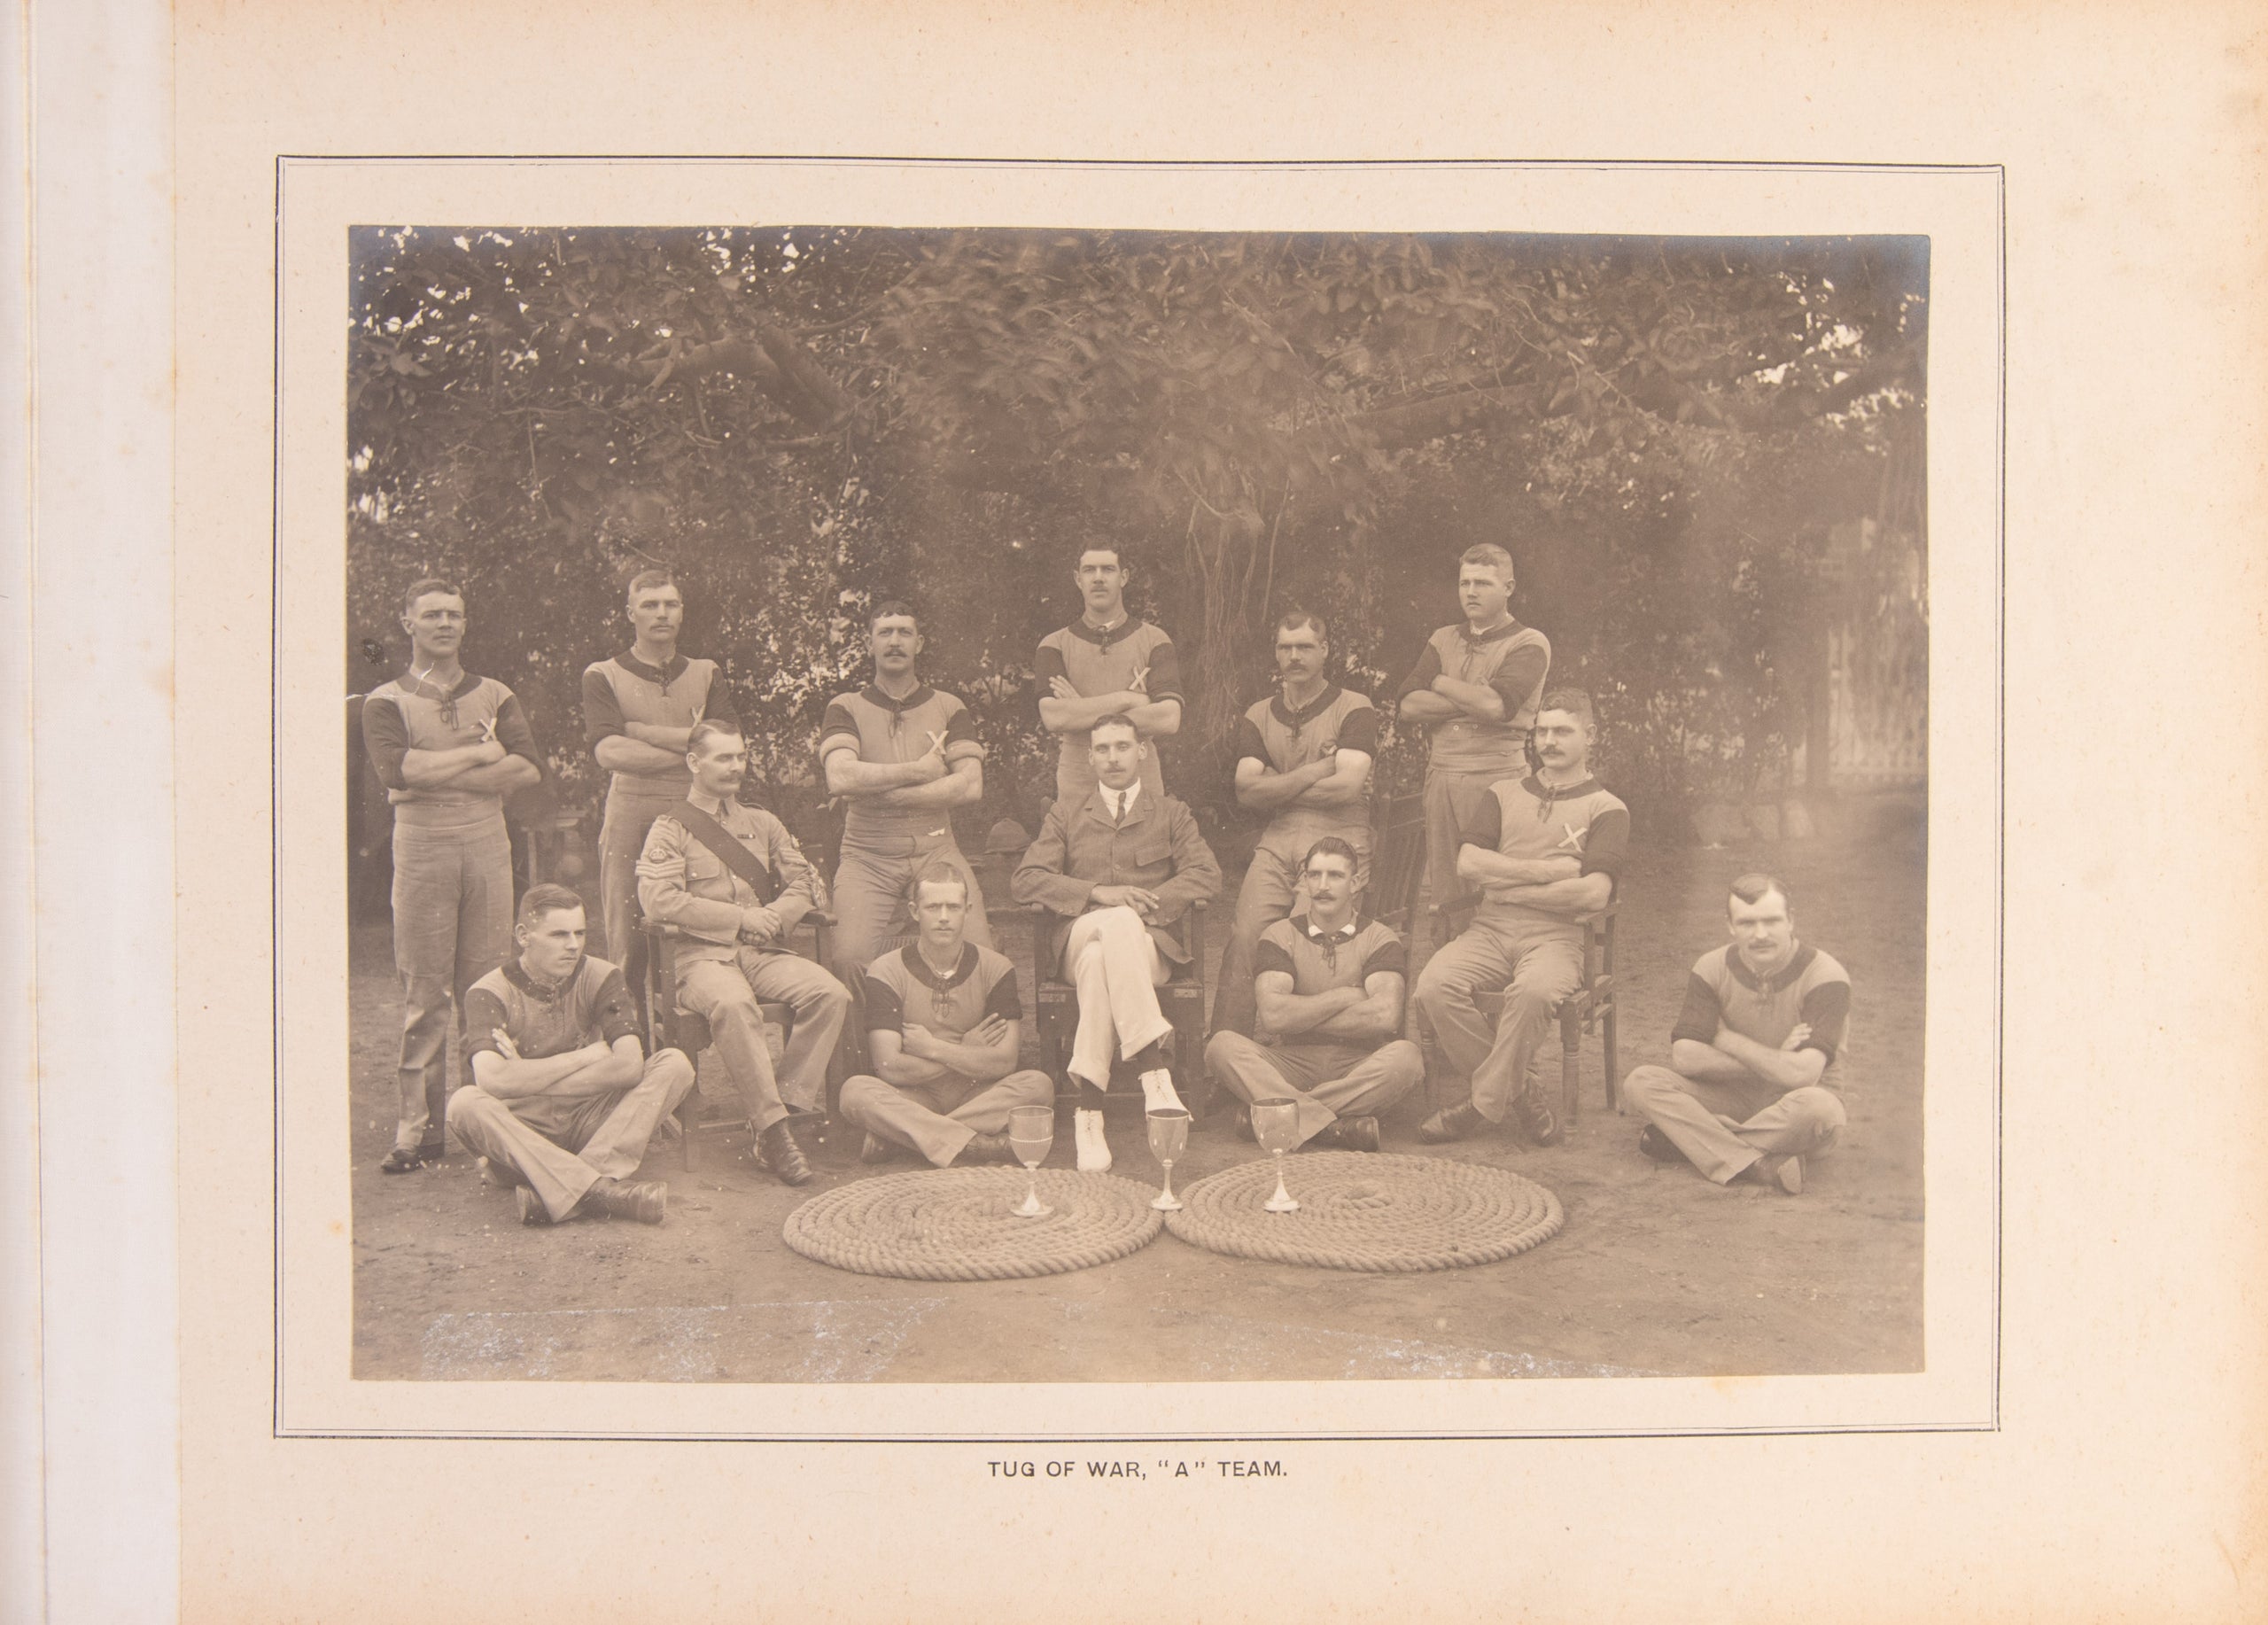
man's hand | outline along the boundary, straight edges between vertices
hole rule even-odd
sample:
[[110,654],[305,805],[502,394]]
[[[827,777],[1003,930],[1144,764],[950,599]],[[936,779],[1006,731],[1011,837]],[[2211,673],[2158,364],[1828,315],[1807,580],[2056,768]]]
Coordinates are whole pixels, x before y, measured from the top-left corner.
[[942,731],[927,730],[930,748],[914,762],[921,770],[923,782],[934,782],[946,776],[950,770],[944,755],[945,737]]
[[1059,674],[1051,679],[1051,696],[1059,700],[1073,700],[1084,697],[1065,676]]
[[905,1022],[902,1030],[902,1048],[905,1053],[919,1059],[934,1060],[936,1040],[928,1029],[917,1023]]
[[989,1014],[964,1035],[959,1042],[971,1047],[990,1048],[1005,1040],[1008,1031],[1007,1022],[997,1014]]
[[492,1035],[501,1053],[508,1061],[517,1061],[523,1059],[509,1034],[501,1028],[492,1030]]
[[1129,906],[1146,920],[1153,916],[1160,906],[1157,894],[1143,888],[1128,885],[1101,885],[1094,888],[1091,894],[1091,900],[1096,907]]
[[1779,1046],[1783,1051],[1792,1052],[1801,1048],[1810,1039],[1812,1030],[1809,1024],[1798,1022],[1790,1032]]
[[751,946],[765,946],[775,940],[780,934],[781,922],[779,914],[768,906],[744,911],[738,937],[741,942]]

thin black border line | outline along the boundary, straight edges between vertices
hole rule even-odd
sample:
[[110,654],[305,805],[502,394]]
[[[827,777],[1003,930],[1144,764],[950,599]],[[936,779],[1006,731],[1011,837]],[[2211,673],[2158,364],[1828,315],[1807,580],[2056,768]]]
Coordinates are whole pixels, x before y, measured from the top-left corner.
[[1626,172],[1639,169],[1996,175],[1997,366],[1995,548],[1994,915],[1992,1256],[1988,1419],[1979,1423],[1869,1424],[1635,1430],[1154,1435],[812,1435],[721,1432],[335,1429],[290,1429],[284,1425],[284,1384],[283,997],[280,745],[276,706],[281,689],[280,634],[271,611],[270,805],[275,1195],[271,1265],[276,1328],[270,1436],[278,1439],[801,1443],[811,1444],[1279,1443],[1874,1435],[2000,1432],[2004,1295],[2006,789],[2008,291],[2007,168],[2005,165],[1677,159],[1425,159],[1190,160],[947,158],[887,155],[355,154],[277,153],[275,159],[274,309],[276,337],[272,358],[271,605],[280,592],[284,455],[285,179],[291,165],[585,163],[616,165],[790,163],[817,166],[1138,170],[1529,169]]

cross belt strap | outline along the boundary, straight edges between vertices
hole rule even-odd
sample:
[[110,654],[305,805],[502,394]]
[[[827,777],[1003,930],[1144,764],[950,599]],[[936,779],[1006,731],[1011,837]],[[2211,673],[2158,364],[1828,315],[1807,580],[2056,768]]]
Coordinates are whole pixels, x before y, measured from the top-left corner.
[[773,874],[735,836],[717,820],[687,801],[682,801],[667,810],[664,815],[672,818],[757,894],[759,906],[768,906],[782,890]]

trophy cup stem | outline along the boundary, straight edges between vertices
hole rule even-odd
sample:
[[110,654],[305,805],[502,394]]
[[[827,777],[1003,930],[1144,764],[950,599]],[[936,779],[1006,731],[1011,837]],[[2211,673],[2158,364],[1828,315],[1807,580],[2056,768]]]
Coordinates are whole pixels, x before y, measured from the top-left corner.
[[1276,1192],[1263,1205],[1265,1209],[1271,1212],[1289,1212],[1298,1210],[1300,1203],[1290,1195],[1285,1183],[1283,1152],[1275,1153],[1278,1183]]
[[1183,1202],[1175,1196],[1171,1189],[1170,1179],[1172,1162],[1167,1159],[1163,1162],[1164,1176],[1163,1188],[1159,1195],[1153,1199],[1151,1205],[1153,1209],[1163,1211],[1180,1210],[1184,1206]]

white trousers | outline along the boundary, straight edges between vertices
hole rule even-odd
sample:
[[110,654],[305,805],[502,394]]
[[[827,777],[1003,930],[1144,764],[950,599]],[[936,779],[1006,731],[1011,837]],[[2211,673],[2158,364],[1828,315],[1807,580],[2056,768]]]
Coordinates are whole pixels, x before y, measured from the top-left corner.
[[1076,987],[1078,1018],[1068,1070],[1075,1078],[1107,1089],[1115,1054],[1129,1058],[1170,1034],[1173,1027],[1162,1012],[1154,990],[1168,980],[1169,968],[1138,913],[1121,905],[1084,914],[1072,922],[1062,950],[1061,974]]

